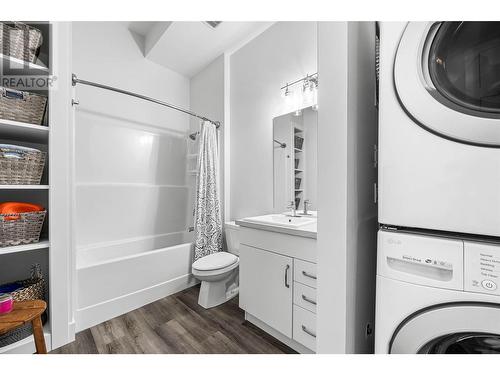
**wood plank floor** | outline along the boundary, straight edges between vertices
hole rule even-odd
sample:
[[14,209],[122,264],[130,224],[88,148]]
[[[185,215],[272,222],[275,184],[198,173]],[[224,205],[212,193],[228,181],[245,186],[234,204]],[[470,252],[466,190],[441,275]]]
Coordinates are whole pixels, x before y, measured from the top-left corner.
[[140,353],[205,354],[216,353],[223,354],[268,353],[272,354],[295,353],[293,350],[252,324],[244,320],[244,312],[238,306],[238,297],[222,305],[211,309],[205,309],[197,304],[199,286],[195,286],[78,333],[75,341],[51,352],[55,354],[125,354]]

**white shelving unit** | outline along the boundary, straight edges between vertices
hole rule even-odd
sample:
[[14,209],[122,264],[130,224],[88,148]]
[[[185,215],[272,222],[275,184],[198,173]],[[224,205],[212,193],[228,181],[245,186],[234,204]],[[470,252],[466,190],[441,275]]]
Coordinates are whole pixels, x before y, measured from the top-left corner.
[[[295,163],[295,159],[299,159],[299,164],[298,168],[294,168],[293,179],[292,183],[294,188],[293,194],[295,199],[296,204],[296,208],[299,209],[300,205],[303,204],[304,197],[305,175],[305,154],[304,150],[305,144],[303,141],[302,148],[297,148],[295,141],[295,136],[300,136],[298,137],[304,138],[304,132],[303,123],[294,123],[293,126],[293,133],[292,138],[294,147],[293,151],[294,158],[293,162]],[[300,178],[301,180],[300,188],[295,188],[295,178]]]
[[[71,224],[73,218],[70,214],[72,181],[71,176],[73,116],[71,104],[72,93],[71,80],[71,66],[67,57],[71,55],[71,24],[64,22],[51,23],[41,22],[32,25],[42,30],[44,42],[39,56],[48,63],[50,58],[50,68],[39,61],[35,63],[26,63],[20,60],[0,54],[0,59],[5,69],[0,73],[5,75],[32,76],[53,76],[57,85],[40,91],[48,95],[47,108],[47,123],[40,125],[0,119],[0,143],[12,143],[40,149],[47,152],[46,165],[41,185],[0,185],[0,202],[7,200],[17,200],[40,204],[46,208],[48,213],[40,241],[36,243],[14,246],[0,247],[0,283],[8,282],[29,277],[30,264],[41,263],[47,286],[48,320],[44,327],[45,338],[48,351],[74,340],[73,276],[75,269],[72,259]],[[15,343],[0,348],[0,353],[33,353],[35,349],[33,337],[28,337]]]

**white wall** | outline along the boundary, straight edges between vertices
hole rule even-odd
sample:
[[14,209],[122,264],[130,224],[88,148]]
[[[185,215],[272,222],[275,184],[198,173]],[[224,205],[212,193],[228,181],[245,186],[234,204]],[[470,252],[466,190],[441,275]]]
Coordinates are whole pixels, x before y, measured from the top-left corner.
[[[224,86],[224,55],[221,55],[212,62],[190,80],[190,106],[191,110],[206,117],[215,121],[220,121],[222,125],[218,132],[219,139],[220,171],[220,180],[219,182],[221,202],[224,202],[224,160],[223,156],[224,144],[224,97],[225,93]],[[190,200],[189,204],[192,211],[195,197],[195,192],[194,188],[195,178],[193,177],[189,179],[190,193]],[[190,128],[192,132],[200,130],[200,120],[192,116],[190,124]],[[188,219],[191,226],[193,222],[192,212]],[[224,209],[222,206],[222,211],[224,216]]]
[[319,78],[320,82],[318,132],[318,197],[320,212],[318,219],[318,302],[317,323],[318,337],[317,348],[319,353],[364,353],[373,351],[373,334],[365,338],[366,324],[374,321],[377,213],[373,190],[376,179],[376,170],[373,165],[373,146],[377,140],[377,115],[374,105],[375,78],[374,69],[374,48],[375,22],[319,22]]
[[273,131],[272,122],[273,118],[288,112],[281,94],[280,88],[287,82],[291,82],[317,71],[317,31],[315,22],[278,22],[235,52],[230,56],[230,153],[231,157],[230,174],[230,213],[231,219],[273,212],[273,146],[272,137]]
[[[75,96],[81,103],[76,109],[75,134],[77,247],[98,246],[102,243],[163,234],[185,230],[187,191],[186,180],[186,132],[189,126],[189,118],[185,115],[155,104],[96,88],[78,85]],[[189,107],[189,79],[145,59],[124,22],[74,22],[73,27],[73,71],[80,78],[113,86],[170,102],[185,107]]]
[[[77,84],[74,96],[81,102],[75,109],[74,151],[75,155],[75,200],[74,204],[76,245],[79,255],[86,251],[104,251],[111,244],[129,244],[140,238],[153,240],[136,243],[150,243],[168,233],[186,232],[188,189],[186,170],[187,141],[186,136],[189,129],[189,119],[187,115],[158,105],[117,93]],[[172,103],[189,109],[189,79],[177,73],[145,59],[124,22],[74,22],[73,27],[73,71],[79,78],[121,88]],[[190,274],[191,252],[187,245],[183,254],[186,266],[171,280]],[[89,287],[79,278],[78,288],[80,292]],[[152,250],[152,248],[137,248],[136,252]]]

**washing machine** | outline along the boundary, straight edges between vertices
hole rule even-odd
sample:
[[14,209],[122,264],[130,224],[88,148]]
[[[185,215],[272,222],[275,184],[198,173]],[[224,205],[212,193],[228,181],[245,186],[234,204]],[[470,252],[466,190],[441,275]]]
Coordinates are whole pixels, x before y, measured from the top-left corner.
[[491,353],[500,354],[500,243],[481,242],[471,239],[453,238],[425,235],[418,233],[405,233],[380,230],[378,234],[376,318],[375,329],[375,353],[409,353],[468,354]]
[[500,237],[500,22],[380,22],[379,109],[379,223],[391,226],[484,235]]

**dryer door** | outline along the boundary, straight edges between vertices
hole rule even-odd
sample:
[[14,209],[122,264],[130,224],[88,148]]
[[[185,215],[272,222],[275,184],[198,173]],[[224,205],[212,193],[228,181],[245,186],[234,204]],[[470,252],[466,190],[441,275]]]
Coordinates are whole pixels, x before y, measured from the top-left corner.
[[403,354],[428,353],[451,354],[468,354],[491,353],[500,354],[500,305],[496,304],[471,302],[436,305],[413,314],[402,322],[396,330],[390,342],[389,352]]
[[494,147],[500,146],[500,22],[409,22],[401,38],[395,58],[394,77],[397,94],[404,109],[419,125],[436,134],[465,143]]

